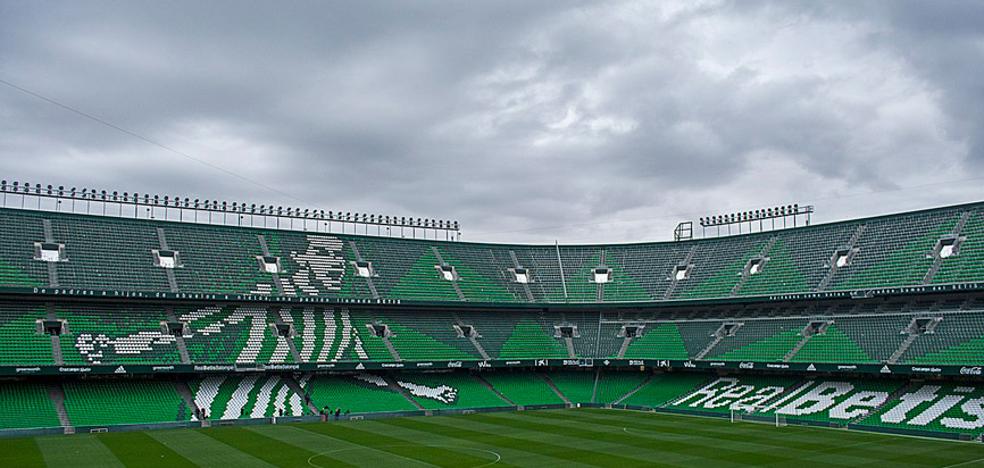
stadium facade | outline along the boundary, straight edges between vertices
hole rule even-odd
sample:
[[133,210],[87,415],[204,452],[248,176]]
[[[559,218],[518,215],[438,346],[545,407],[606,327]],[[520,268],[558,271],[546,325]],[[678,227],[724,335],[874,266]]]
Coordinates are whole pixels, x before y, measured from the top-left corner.
[[191,425],[272,418],[313,418],[327,407],[349,412],[349,417],[579,405],[598,405],[827,425],[958,438],[981,438],[984,420],[984,204],[969,204],[865,219],[732,236],[675,242],[603,245],[518,245],[436,241],[216,225],[0,208],[0,393],[8,407],[0,416],[0,433],[12,434]]

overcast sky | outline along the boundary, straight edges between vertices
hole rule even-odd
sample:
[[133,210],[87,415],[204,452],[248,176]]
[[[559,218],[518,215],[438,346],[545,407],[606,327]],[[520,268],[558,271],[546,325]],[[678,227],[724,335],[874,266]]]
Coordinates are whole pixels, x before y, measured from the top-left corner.
[[816,204],[818,222],[984,199],[984,1],[793,2],[533,2],[529,0],[476,2],[34,2],[0,0],[0,78],[262,184],[251,183],[82,117],[5,85],[0,85],[0,173],[3,179],[362,212],[461,220],[464,240],[516,242],[599,242],[667,240],[677,221],[714,213],[797,202]]

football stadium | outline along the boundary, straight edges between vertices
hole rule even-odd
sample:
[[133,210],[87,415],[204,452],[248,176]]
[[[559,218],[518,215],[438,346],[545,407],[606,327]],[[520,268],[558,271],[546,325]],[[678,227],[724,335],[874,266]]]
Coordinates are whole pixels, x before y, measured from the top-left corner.
[[374,465],[484,466],[662,464],[838,464],[893,463],[960,466],[983,460],[984,400],[984,204],[967,204],[826,224],[802,225],[811,208],[793,205],[700,219],[701,226],[751,227],[778,219],[788,228],[651,243],[599,245],[527,245],[459,242],[455,222],[320,212],[4,182],[0,226],[0,347],[2,454],[6,467],[55,464],[156,466],[225,464],[299,466]]
[[355,1],[125,0],[0,1],[0,468],[207,467],[263,468],[384,467],[507,468],[826,466],[984,468],[984,1],[634,0]]

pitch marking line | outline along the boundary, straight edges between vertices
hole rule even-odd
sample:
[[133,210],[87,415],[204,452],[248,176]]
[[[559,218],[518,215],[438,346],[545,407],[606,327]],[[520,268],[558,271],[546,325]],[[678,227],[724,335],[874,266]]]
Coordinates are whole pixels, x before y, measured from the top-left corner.
[[414,448],[444,448],[485,453],[490,454],[497,458],[493,461],[470,468],[484,468],[499,463],[502,457],[499,453],[491,450],[468,447],[455,446],[451,445],[433,445],[411,444],[403,444],[399,445],[369,446],[351,447],[321,452],[311,456],[307,461],[309,466],[317,468],[327,468],[326,466],[315,463],[313,460],[319,457],[345,452],[365,450],[370,450],[381,451],[389,455],[419,463],[419,460],[415,460],[396,454],[386,452],[380,449],[393,448],[403,448],[407,447]]
[[984,458],[980,458],[978,459],[972,460],[958,463],[945,466],[945,467],[942,468],[952,468],[956,467],[963,466],[970,464],[984,461]]

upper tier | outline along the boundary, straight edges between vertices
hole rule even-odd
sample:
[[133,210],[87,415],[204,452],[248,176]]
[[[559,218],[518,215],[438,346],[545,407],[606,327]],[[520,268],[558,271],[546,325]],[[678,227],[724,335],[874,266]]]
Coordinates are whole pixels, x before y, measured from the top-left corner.
[[[973,283],[984,283],[984,204],[980,203],[739,236],[676,242],[608,245],[542,246],[429,241],[248,228],[7,209],[0,209],[0,288],[9,291],[110,291],[147,294],[174,293],[274,296],[344,301],[459,302],[508,304],[527,303],[610,303],[721,299]],[[49,249],[62,247],[61,262],[39,261],[41,242]],[[170,269],[159,266],[158,251],[177,251],[177,268]],[[263,257],[277,257],[279,275],[263,271]],[[356,261],[371,261],[372,278],[359,277]],[[529,284],[518,283],[514,270],[523,267],[529,274]],[[608,283],[597,283],[594,278],[608,276]],[[441,271],[440,265],[453,267],[453,271]]]

